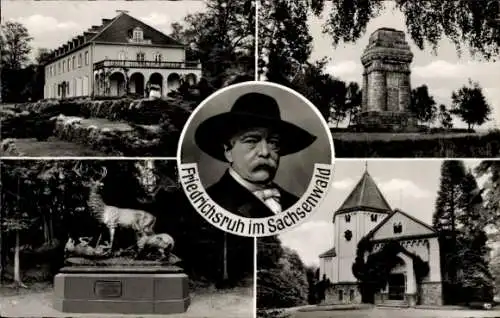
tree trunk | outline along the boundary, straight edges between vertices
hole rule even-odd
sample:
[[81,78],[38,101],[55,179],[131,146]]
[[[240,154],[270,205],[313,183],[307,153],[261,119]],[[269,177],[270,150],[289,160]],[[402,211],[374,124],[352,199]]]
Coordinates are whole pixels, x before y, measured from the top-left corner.
[[47,243],[50,241],[49,227],[48,225],[47,218],[44,214],[42,218],[43,220],[43,226],[44,238],[44,242]]
[[224,239],[223,258],[223,280],[226,281],[228,280],[228,276],[227,261],[227,235],[224,231]]
[[16,230],[15,233],[15,244],[14,267],[14,285],[18,287],[21,287],[26,288],[26,286],[22,283],[21,279],[20,270],[20,235],[19,230]]
[[[5,238],[3,222],[2,223],[4,213],[2,208],[0,206],[0,285],[2,285],[4,280],[4,266],[5,262],[4,251],[5,241],[4,243]],[[2,202],[4,202],[3,199],[3,194],[2,197]]]

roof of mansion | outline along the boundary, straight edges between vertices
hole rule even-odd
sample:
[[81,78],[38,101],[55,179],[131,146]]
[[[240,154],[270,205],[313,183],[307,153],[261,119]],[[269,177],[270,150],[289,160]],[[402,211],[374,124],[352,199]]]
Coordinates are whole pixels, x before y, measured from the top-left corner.
[[144,43],[152,45],[165,46],[184,47],[184,44],[170,37],[139,20],[122,11],[115,18],[111,19],[103,18],[101,25],[94,25],[90,28],[67,42],[51,52],[51,61],[65,55],[93,42],[108,43],[123,44],[130,43],[129,39],[132,37],[132,33],[135,28],[140,28],[143,32]]
[[373,179],[366,169],[364,173],[354,188],[338,210],[335,212],[334,217],[338,214],[351,212],[354,211],[365,210],[383,213],[390,213],[393,211]]

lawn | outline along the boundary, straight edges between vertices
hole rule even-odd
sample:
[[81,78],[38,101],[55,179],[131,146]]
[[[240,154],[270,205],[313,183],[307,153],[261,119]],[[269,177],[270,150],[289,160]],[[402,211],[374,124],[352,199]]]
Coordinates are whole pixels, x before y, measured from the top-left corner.
[[[169,315],[168,317],[190,318],[213,317],[223,317],[234,318],[243,317],[248,318],[253,317],[254,308],[253,295],[253,287],[238,287],[230,290],[216,290],[213,288],[205,288],[196,290],[191,292],[191,304],[187,312],[183,314]],[[103,318],[108,317],[123,317],[124,315],[81,314],[62,313],[52,308],[52,285],[45,283],[37,283],[29,286],[29,289],[16,289],[9,287],[0,287],[0,317],[99,317]],[[158,315],[143,315],[140,317],[158,317]],[[129,317],[137,317],[135,314]]]
[[46,141],[38,141],[34,138],[26,138],[14,139],[15,149],[15,153],[6,152],[0,149],[0,156],[7,157],[27,156],[32,157],[65,157],[72,156],[70,157],[89,156],[94,157],[107,155],[104,153],[91,149],[87,146],[75,143],[59,140],[53,137]]

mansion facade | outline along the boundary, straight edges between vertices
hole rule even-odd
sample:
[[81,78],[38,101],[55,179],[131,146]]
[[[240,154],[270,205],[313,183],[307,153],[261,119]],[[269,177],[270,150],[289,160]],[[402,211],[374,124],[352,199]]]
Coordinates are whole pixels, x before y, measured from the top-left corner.
[[128,93],[146,96],[148,87],[152,85],[159,88],[162,96],[178,88],[184,80],[191,84],[196,84],[201,76],[201,64],[197,61],[186,61],[186,46],[170,37],[131,16],[125,11],[120,11],[114,19],[103,19],[100,26],[94,26],[52,52],[49,61],[45,66],[44,98],[59,99],[71,97],[104,96],[121,96],[126,94],[128,85]]
[[[422,305],[442,305],[443,298],[442,287],[441,257],[437,232],[430,226],[399,210],[391,208],[367,170],[366,170],[350,194],[333,216],[334,230],[334,247],[320,255],[320,277],[325,277],[332,283],[326,293],[325,303],[337,304],[374,303],[384,305],[409,306]],[[353,265],[363,259],[365,268],[370,268],[370,256],[372,260],[383,259],[388,274],[378,290],[362,293],[359,280],[354,274]],[[369,246],[359,250],[357,246]],[[380,277],[384,274],[376,272]],[[363,239],[363,244],[358,244]]]

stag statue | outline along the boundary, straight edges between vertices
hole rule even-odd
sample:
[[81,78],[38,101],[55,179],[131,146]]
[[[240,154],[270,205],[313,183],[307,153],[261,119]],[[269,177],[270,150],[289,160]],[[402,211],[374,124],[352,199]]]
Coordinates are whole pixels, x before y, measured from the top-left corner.
[[[145,236],[149,236],[154,234],[153,228],[156,221],[156,217],[146,211],[124,208],[108,205],[103,200],[100,191],[103,185],[102,179],[103,180],[108,172],[104,166],[98,179],[91,178],[89,185],[90,193],[87,203],[91,211],[92,216],[101,224],[105,225],[109,231],[110,239],[109,243],[112,251],[114,246],[114,238],[116,227],[129,228],[135,231],[136,235],[136,241]],[[74,168],[74,172],[81,177],[81,173],[80,169]]]

